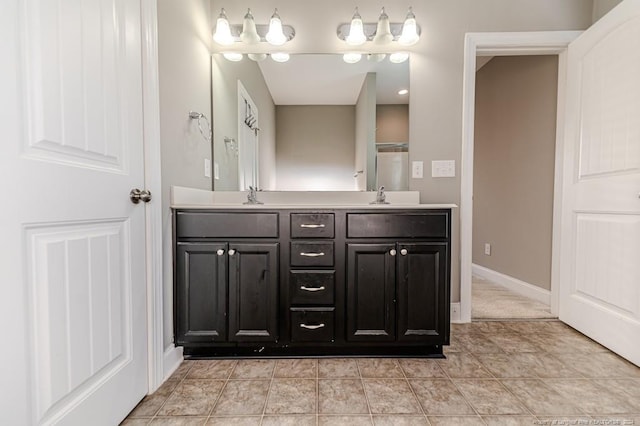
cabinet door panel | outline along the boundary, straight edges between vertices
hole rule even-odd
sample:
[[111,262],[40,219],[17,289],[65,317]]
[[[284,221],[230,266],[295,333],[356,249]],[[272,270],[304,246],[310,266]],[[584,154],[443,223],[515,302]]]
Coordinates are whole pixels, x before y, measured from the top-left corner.
[[398,251],[398,285],[397,289],[398,309],[398,340],[422,340],[426,343],[444,343],[443,337],[447,335],[448,319],[448,293],[446,289],[447,272],[447,243],[401,244]]
[[387,341],[395,339],[395,263],[395,257],[390,254],[391,250],[395,249],[395,244],[348,244],[347,277],[348,284],[347,293],[347,339],[351,341]]
[[[277,341],[278,274],[278,243],[258,244],[229,244],[229,340],[239,342],[264,341]],[[231,255],[231,250],[236,251]]]
[[[196,244],[179,244],[177,246],[176,273],[176,343],[221,341],[226,340],[226,308],[227,292],[226,283],[226,244],[222,243]],[[218,250],[222,250],[224,254],[218,256]]]

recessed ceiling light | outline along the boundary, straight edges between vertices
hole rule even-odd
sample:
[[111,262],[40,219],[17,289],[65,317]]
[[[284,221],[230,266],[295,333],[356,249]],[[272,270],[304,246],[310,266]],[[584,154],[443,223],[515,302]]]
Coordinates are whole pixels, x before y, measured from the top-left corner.
[[398,91],[398,94],[401,95],[405,95],[409,93],[408,89],[402,89]]

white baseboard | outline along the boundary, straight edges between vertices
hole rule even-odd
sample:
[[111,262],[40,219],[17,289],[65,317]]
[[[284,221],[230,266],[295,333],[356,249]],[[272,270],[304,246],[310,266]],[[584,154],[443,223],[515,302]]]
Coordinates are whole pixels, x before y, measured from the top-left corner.
[[518,294],[540,302],[546,305],[550,305],[551,293],[550,291],[501,273],[476,264],[472,264],[472,274],[493,282],[502,286]]
[[183,354],[183,347],[177,347],[172,344],[167,348],[165,349],[163,366],[164,368],[164,380],[167,380],[176,370],[184,359]]
[[455,303],[451,303],[450,312],[450,322],[453,323],[461,323],[461,321],[460,302],[453,302]]

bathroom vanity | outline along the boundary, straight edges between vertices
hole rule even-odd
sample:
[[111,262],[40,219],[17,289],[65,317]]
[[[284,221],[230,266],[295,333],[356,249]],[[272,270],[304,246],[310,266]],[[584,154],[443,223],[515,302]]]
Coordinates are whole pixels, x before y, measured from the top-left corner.
[[240,205],[174,206],[174,280],[175,343],[184,347],[185,355],[200,356],[293,356],[350,355],[441,356],[443,345],[449,344],[451,206],[414,205],[408,206],[381,205],[287,206],[269,205],[247,206]]

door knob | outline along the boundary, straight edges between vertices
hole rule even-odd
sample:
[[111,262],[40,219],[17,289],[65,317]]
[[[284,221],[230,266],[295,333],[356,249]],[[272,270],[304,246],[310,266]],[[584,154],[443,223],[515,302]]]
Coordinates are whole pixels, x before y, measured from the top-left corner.
[[389,253],[392,256],[396,256],[396,252],[397,253],[395,249],[391,249]]
[[224,254],[224,250],[222,249],[218,249],[216,253],[217,253],[218,256],[222,256]]
[[403,249],[405,248],[401,249],[400,253],[404,256],[407,255],[408,252],[407,249]]
[[228,251],[228,255],[231,256],[233,256],[234,255],[236,251],[233,249],[229,249]]
[[130,198],[132,202],[132,203],[137,204],[141,201],[145,203],[147,203],[151,201],[152,197],[151,192],[147,190],[141,190],[137,188],[135,188],[130,191]]

